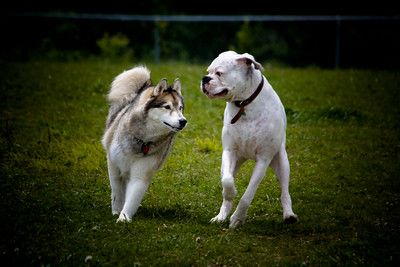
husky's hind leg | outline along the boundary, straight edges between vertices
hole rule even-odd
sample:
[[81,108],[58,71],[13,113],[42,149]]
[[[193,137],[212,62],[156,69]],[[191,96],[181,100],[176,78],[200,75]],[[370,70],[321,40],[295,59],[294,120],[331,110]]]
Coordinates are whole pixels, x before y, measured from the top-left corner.
[[112,215],[116,215],[120,214],[121,210],[122,210],[125,198],[125,193],[124,182],[121,176],[121,174],[118,168],[115,164],[113,164],[111,160],[108,159],[108,168],[110,184],[112,193],[111,192],[111,197]]

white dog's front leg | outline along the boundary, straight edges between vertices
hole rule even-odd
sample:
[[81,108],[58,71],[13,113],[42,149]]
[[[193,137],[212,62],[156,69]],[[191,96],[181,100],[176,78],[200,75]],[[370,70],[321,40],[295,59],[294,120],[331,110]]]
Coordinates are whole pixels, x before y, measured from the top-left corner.
[[270,161],[261,160],[257,160],[256,164],[251,177],[249,184],[238,205],[234,213],[230,219],[230,228],[234,228],[244,223],[247,215],[247,211],[254,197],[256,192],[259,185],[266,173],[266,170],[270,162]]
[[131,177],[127,184],[126,189],[126,194],[125,203],[123,208],[117,221],[118,222],[126,222],[124,221],[130,222],[132,217],[136,212],[140,204],[149,185],[149,182],[145,179],[135,178]]
[[223,222],[227,217],[230,213],[232,208],[232,202],[237,193],[234,182],[234,175],[236,171],[240,164],[239,165],[237,161],[237,157],[232,151],[224,150],[222,155],[221,176],[221,182],[223,189],[222,193],[223,197],[223,201],[218,215],[212,218],[210,222]]

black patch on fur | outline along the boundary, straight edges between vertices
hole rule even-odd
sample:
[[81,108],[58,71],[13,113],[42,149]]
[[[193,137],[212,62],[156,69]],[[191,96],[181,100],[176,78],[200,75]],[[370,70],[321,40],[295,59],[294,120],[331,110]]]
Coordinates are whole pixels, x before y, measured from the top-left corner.
[[[163,106],[166,102],[161,99],[158,97],[153,96],[150,100],[146,105],[145,107],[145,111],[147,114],[149,110],[153,108],[159,108]],[[184,102],[183,97],[179,94],[178,94],[176,90],[175,91],[172,87],[168,87],[167,89],[162,92],[162,94],[170,94],[174,100],[176,100],[176,96],[178,96],[183,106],[184,106]]]
[[152,84],[150,80],[148,81],[144,84],[143,85],[137,92],[137,95],[139,95],[146,89],[152,85],[150,84]]
[[150,109],[155,108],[160,108],[167,102],[160,100],[158,100],[157,97],[152,97],[150,101],[146,104],[145,110],[146,114]]

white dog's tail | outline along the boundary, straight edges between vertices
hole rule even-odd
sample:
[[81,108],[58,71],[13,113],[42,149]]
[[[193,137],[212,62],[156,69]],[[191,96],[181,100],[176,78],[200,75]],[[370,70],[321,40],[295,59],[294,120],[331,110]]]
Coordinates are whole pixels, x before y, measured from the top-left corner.
[[142,66],[138,66],[124,72],[120,74],[113,80],[109,94],[107,96],[108,101],[112,104],[123,104],[131,100],[136,96],[138,91],[146,86],[150,85],[151,81],[150,80],[150,71],[146,67]]

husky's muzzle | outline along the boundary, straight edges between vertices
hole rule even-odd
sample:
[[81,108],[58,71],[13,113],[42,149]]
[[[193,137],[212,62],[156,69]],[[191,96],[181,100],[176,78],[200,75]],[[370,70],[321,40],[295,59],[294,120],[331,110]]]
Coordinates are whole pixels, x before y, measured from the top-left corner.
[[185,119],[179,119],[178,123],[179,121],[179,127],[175,127],[176,129],[181,130],[186,126],[187,122],[187,120]]
[[187,120],[185,119],[181,119],[179,120],[180,130],[184,128],[186,126],[187,122]]
[[185,119],[179,119],[178,124],[179,122],[179,126],[174,126],[164,121],[163,123],[169,127],[174,131],[179,131],[183,129],[186,125],[187,124],[187,120]]

